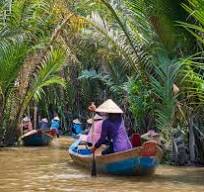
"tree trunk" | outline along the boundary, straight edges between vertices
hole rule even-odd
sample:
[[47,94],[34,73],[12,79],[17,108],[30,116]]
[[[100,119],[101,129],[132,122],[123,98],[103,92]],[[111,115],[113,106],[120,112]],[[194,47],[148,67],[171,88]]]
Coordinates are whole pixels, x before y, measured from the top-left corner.
[[189,128],[189,146],[190,160],[192,163],[195,162],[195,138],[193,128],[193,119],[192,115],[190,115],[189,120],[188,126]]
[[33,128],[36,129],[37,129],[37,121],[38,121],[37,117],[37,113],[38,109],[36,103],[34,105],[34,112],[33,117],[34,115],[33,122]]

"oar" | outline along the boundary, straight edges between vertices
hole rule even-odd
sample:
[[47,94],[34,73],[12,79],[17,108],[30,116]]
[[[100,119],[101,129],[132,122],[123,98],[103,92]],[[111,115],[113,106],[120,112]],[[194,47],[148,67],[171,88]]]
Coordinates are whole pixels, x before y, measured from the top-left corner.
[[[91,175],[92,176],[96,176],[97,174],[96,166],[95,151],[93,151],[92,160]],[[94,134],[93,136],[94,130],[94,116],[95,106],[93,102],[92,102],[90,107],[89,108],[89,109],[92,113],[92,142],[93,140]]]
[[93,153],[92,165],[91,172],[91,176],[97,176],[96,164],[95,155],[95,150]]

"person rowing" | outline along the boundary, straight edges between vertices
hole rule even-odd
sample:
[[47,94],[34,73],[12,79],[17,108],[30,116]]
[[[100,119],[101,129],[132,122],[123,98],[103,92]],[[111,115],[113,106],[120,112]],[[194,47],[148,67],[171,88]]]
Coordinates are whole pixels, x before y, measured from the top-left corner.
[[93,152],[103,144],[106,143],[107,138],[110,144],[102,153],[104,155],[111,153],[128,150],[128,149],[132,148],[132,146],[127,134],[122,116],[123,112],[117,104],[115,103],[110,99],[108,99],[95,110],[95,112],[102,113],[107,113],[108,115],[107,119],[104,120],[102,124],[102,129],[100,137],[98,141],[97,141],[92,149]]

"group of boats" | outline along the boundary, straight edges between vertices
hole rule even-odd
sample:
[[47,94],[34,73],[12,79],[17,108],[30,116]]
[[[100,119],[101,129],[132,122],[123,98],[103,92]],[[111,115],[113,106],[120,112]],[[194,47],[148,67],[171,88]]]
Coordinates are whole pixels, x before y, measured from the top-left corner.
[[[145,141],[140,147],[135,147],[126,151],[118,152],[106,155],[102,155],[100,151],[96,152],[95,157],[96,168],[98,172],[109,173],[107,174],[126,175],[146,175],[153,174],[162,157],[162,149],[158,146],[157,142],[153,140]],[[81,145],[79,140],[77,140],[69,147],[68,152],[75,164],[88,169],[91,169],[93,159],[93,155],[91,149],[85,145]],[[21,138],[25,146],[45,146],[50,144],[54,136],[52,132],[43,132],[40,130],[33,130],[23,135]]]

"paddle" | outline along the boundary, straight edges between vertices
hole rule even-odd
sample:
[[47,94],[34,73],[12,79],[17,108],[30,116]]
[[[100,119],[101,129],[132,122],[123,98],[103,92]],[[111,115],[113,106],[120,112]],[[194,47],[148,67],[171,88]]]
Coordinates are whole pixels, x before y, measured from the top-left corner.
[[[91,172],[91,176],[96,176],[97,175],[96,164],[95,154],[95,150],[93,150],[92,163]],[[93,103],[92,101],[91,106],[89,106],[89,109],[92,113],[92,142],[93,140],[94,126],[94,113],[96,106],[94,105],[94,101]]]
[[96,164],[95,155],[95,150],[93,153],[92,165],[91,170],[91,176],[97,176]]

